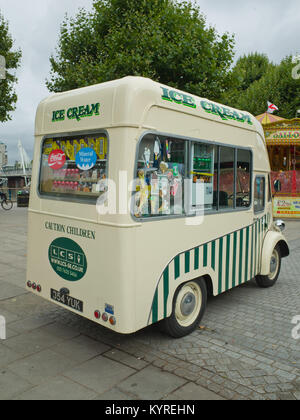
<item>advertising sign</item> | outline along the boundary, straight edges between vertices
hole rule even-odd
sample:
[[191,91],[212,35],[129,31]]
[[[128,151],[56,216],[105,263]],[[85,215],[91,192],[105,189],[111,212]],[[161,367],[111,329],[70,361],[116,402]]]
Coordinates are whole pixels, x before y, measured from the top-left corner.
[[68,281],[74,282],[78,281],[84,277],[86,273],[87,269],[87,261],[86,256],[84,252],[80,246],[75,242],[67,238],[59,238],[52,242],[49,248],[49,261],[53,269],[59,276]]
[[65,164],[66,160],[66,156],[64,152],[61,150],[53,150],[49,156],[48,161],[49,167],[50,167],[54,170],[58,170],[62,168]]
[[83,148],[77,153],[76,158],[76,164],[78,168],[85,171],[88,170],[92,169],[95,165],[97,161],[97,156],[94,150],[90,148]]
[[275,197],[273,203],[273,216],[276,217],[299,218],[300,218],[300,197],[296,198],[290,197]]

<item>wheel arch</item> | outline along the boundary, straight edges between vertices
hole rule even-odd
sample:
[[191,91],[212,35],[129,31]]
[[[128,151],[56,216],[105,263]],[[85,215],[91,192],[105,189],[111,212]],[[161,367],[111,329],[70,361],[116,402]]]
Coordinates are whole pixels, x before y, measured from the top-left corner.
[[161,279],[157,286],[148,320],[148,325],[158,322],[162,320],[171,316],[173,309],[173,303],[176,292],[186,284],[193,281],[198,281],[203,279],[205,283],[207,291],[207,296],[214,296],[217,289],[216,280],[214,283],[214,272],[210,268],[206,268],[206,269],[196,275],[192,276],[192,275],[187,276],[177,283],[164,282],[164,275]]
[[289,248],[287,243],[283,235],[279,232],[269,231],[266,236],[263,244],[263,248],[261,256],[261,267],[259,275],[268,275],[270,267],[270,262],[273,251],[276,246],[278,246],[280,250],[280,254],[282,258],[288,256],[290,252],[289,253]]
[[279,246],[282,259],[283,258],[287,257],[291,254],[290,253],[289,247],[286,241],[282,240],[277,243],[278,247]]

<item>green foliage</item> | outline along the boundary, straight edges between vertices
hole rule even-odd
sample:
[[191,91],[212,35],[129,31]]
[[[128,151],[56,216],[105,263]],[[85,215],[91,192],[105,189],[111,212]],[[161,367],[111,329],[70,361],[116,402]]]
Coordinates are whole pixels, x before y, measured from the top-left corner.
[[14,86],[17,81],[16,75],[11,70],[16,70],[20,64],[21,54],[21,50],[14,51],[12,50],[13,46],[13,41],[11,36],[9,32],[8,22],[6,22],[0,11],[0,55],[4,57],[6,62],[6,79],[0,81],[0,122],[4,122],[11,119],[11,112],[15,110],[15,105],[17,100],[17,96],[14,89]]
[[49,91],[59,92],[120,78],[129,75],[143,76],[194,94],[218,100],[223,92],[231,87],[233,79],[230,74],[230,69],[233,59],[234,37],[226,33],[220,36],[214,28],[208,27],[199,7],[188,1],[178,3],[174,0],[95,0],[91,14],[81,9],[75,18],[66,17],[61,27],[59,43],[55,55],[50,58],[51,68],[50,80],[46,81]]
[[233,73],[237,80],[239,90],[245,90],[249,88],[254,82],[260,80],[272,65],[269,61],[268,57],[264,54],[260,54],[256,52],[239,58],[234,68]]
[[[300,79],[295,79],[291,76],[295,65],[292,61],[292,57],[287,57],[278,65],[269,63],[267,57],[259,54],[254,54],[239,60],[233,70],[234,78],[236,84],[235,88],[228,91],[223,95],[223,102],[234,107],[246,110],[255,115],[259,115],[267,111],[267,102],[270,101],[277,105],[279,109],[279,115],[285,118],[295,118],[296,110],[300,108]],[[239,74],[240,70],[241,77],[237,80],[236,76]]]

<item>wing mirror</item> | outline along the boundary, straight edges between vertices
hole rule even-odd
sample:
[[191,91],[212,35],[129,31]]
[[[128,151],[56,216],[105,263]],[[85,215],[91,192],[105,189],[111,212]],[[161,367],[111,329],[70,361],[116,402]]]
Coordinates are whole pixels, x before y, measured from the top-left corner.
[[274,181],[274,189],[276,193],[282,192],[281,191],[281,187],[282,189],[281,183],[279,179],[278,179]]

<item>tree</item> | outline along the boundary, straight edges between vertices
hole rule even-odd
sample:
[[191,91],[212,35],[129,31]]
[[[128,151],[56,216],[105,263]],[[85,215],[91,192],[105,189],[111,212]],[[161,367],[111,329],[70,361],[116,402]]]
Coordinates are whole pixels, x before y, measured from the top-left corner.
[[17,81],[17,79],[13,71],[19,67],[20,63],[21,55],[21,50],[13,51],[13,40],[9,32],[8,22],[4,18],[0,10],[0,55],[2,58],[2,62],[4,73],[4,78],[0,78],[0,122],[4,122],[11,119],[11,112],[15,110],[15,105],[17,101],[17,96],[14,89],[14,86]]
[[233,61],[234,37],[226,33],[220,36],[215,29],[207,26],[198,6],[194,5],[190,1],[180,2],[173,0],[94,0],[92,13],[81,9],[75,18],[66,17],[61,27],[60,37],[55,56],[50,57],[51,69],[50,79],[46,83],[50,91],[59,92],[116,79],[129,75],[143,76],[194,94],[217,100],[223,91],[231,86],[230,67]]
[[241,90],[245,90],[249,88],[254,82],[260,80],[265,74],[269,69],[269,68],[273,66],[268,59],[267,55],[256,52],[239,58],[233,70],[238,82],[238,88]]
[[293,73],[294,64],[291,56],[283,59],[279,65],[269,64],[261,77],[251,83],[247,89],[240,87],[226,93],[226,104],[248,111],[255,115],[259,115],[267,111],[267,102],[270,101],[276,104],[279,109],[279,115],[285,118],[294,118],[297,110],[300,108],[300,79],[296,79],[292,77]]
[[240,107],[241,98],[245,96],[245,93],[250,87],[255,82],[259,81],[266,73],[270,69],[275,66],[269,61],[267,55],[256,52],[248,55],[245,55],[239,58],[236,63],[232,70],[231,76],[232,80],[232,87],[223,93],[221,100],[224,104],[230,105],[236,108]]

